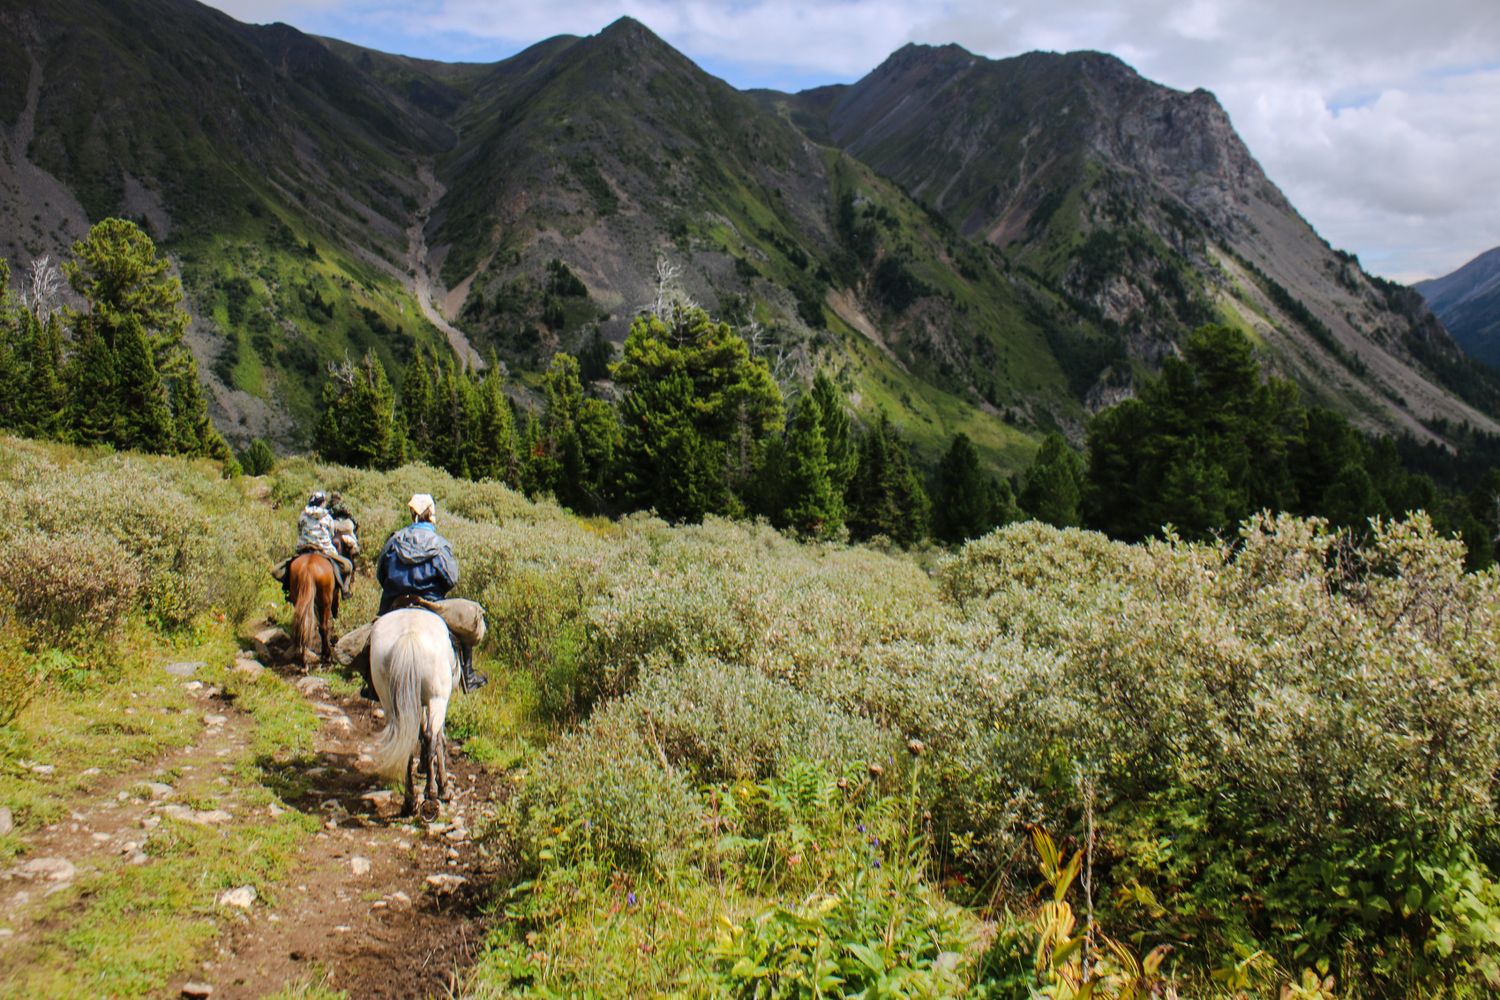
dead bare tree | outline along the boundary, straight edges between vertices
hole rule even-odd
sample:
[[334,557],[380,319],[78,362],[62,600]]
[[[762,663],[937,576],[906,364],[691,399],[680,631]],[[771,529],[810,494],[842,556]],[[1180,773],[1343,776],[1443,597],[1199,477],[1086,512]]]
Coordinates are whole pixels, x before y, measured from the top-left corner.
[[664,254],[659,254],[656,261],[656,283],[654,304],[651,311],[653,315],[664,322],[670,322],[672,315],[676,310],[694,308],[696,304],[681,286],[681,279],[683,271],[682,266],[669,261]]
[[800,348],[781,342],[772,337],[759,322],[753,320],[740,331],[753,355],[765,361],[773,378],[786,396],[788,391],[797,380]]
[[56,263],[52,261],[49,255],[43,255],[32,260],[29,269],[27,291],[22,294],[23,303],[41,323],[45,323],[53,312],[61,285],[61,273]]

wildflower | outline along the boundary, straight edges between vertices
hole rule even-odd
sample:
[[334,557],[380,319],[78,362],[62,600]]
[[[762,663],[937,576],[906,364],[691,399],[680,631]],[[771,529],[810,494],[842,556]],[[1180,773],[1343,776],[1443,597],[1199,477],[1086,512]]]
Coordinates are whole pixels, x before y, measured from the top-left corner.
[[801,864],[801,858],[799,854],[790,854],[787,859],[788,865],[791,867],[795,867]]
[[881,862],[878,858],[872,862],[872,867],[875,869],[879,869],[882,867]]
[[627,904],[632,907],[636,906],[637,898],[634,892],[629,892],[627,895]]
[[868,765],[867,770],[871,778],[875,778],[878,779],[884,772],[884,767],[877,763],[872,763]]
[[909,753],[913,756],[919,756],[925,751],[925,745],[920,739],[912,738],[907,741],[907,748]]
[[867,831],[865,826],[862,822],[857,824],[856,828],[858,833],[863,834]]

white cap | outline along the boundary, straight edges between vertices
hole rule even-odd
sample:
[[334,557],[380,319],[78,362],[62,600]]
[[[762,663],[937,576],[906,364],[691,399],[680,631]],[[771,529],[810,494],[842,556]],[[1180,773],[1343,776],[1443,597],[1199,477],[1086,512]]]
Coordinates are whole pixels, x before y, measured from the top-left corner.
[[412,496],[407,505],[415,517],[435,520],[435,502],[430,494],[420,493]]

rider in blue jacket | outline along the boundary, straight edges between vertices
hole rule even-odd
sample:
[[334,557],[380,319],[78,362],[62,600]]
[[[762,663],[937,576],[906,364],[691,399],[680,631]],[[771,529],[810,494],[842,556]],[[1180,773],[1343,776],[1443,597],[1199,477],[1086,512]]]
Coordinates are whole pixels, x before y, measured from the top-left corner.
[[[450,544],[435,529],[435,503],[429,494],[416,494],[408,503],[413,519],[411,524],[397,531],[388,539],[376,560],[376,576],[382,588],[379,615],[419,598],[428,601],[442,601],[459,580],[459,569]],[[460,658],[463,674],[462,681],[465,691],[471,691],[486,683],[488,679],[474,670],[470,650],[460,645]]]

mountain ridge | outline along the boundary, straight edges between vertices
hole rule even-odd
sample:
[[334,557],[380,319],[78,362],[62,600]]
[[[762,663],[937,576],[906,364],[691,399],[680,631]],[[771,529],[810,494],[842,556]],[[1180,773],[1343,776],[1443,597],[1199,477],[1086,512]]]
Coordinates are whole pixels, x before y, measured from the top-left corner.
[[1428,306],[1468,353],[1492,365],[1500,365],[1500,246],[1481,253],[1448,275],[1414,284],[1412,288],[1424,298]]
[[[1422,308],[1325,245],[1264,176],[1211,93],[1168,91],[1106,53],[1036,53],[994,61],[955,46],[904,46],[863,79],[793,95],[732,89],[628,16],[589,36],[555,36],[494,64],[451,64],[392,55],[278,26],[245,26],[188,0],[146,0],[149,30],[87,0],[63,0],[43,12],[2,0],[0,18],[41,73],[34,141],[0,168],[0,209],[18,221],[39,213],[41,198],[23,197],[19,176],[33,165],[79,197],[71,221],[17,228],[2,250],[17,262],[64,248],[86,219],[118,212],[145,219],[181,268],[195,317],[193,339],[226,434],[304,443],[322,361],[371,348],[397,373],[419,344],[442,345],[443,336],[418,308],[418,280],[430,272],[438,317],[522,372],[599,330],[617,341],[634,311],[651,301],[664,267],[689,295],[749,330],[793,385],[820,365],[838,371],[866,416],[886,406],[930,456],[957,430],[969,432],[991,463],[1014,469],[1049,429],[1080,440],[1089,412],[1124,396],[1201,321],[1230,322],[1258,340],[1265,363],[1368,428],[1431,438],[1442,421],[1496,431],[1494,392]],[[119,121],[99,121],[84,110],[106,88],[95,63],[117,67],[103,106],[121,106]],[[584,289],[563,294],[548,276],[556,259]],[[429,209],[424,170],[431,167],[443,191]],[[14,132],[26,108],[0,101]]]

